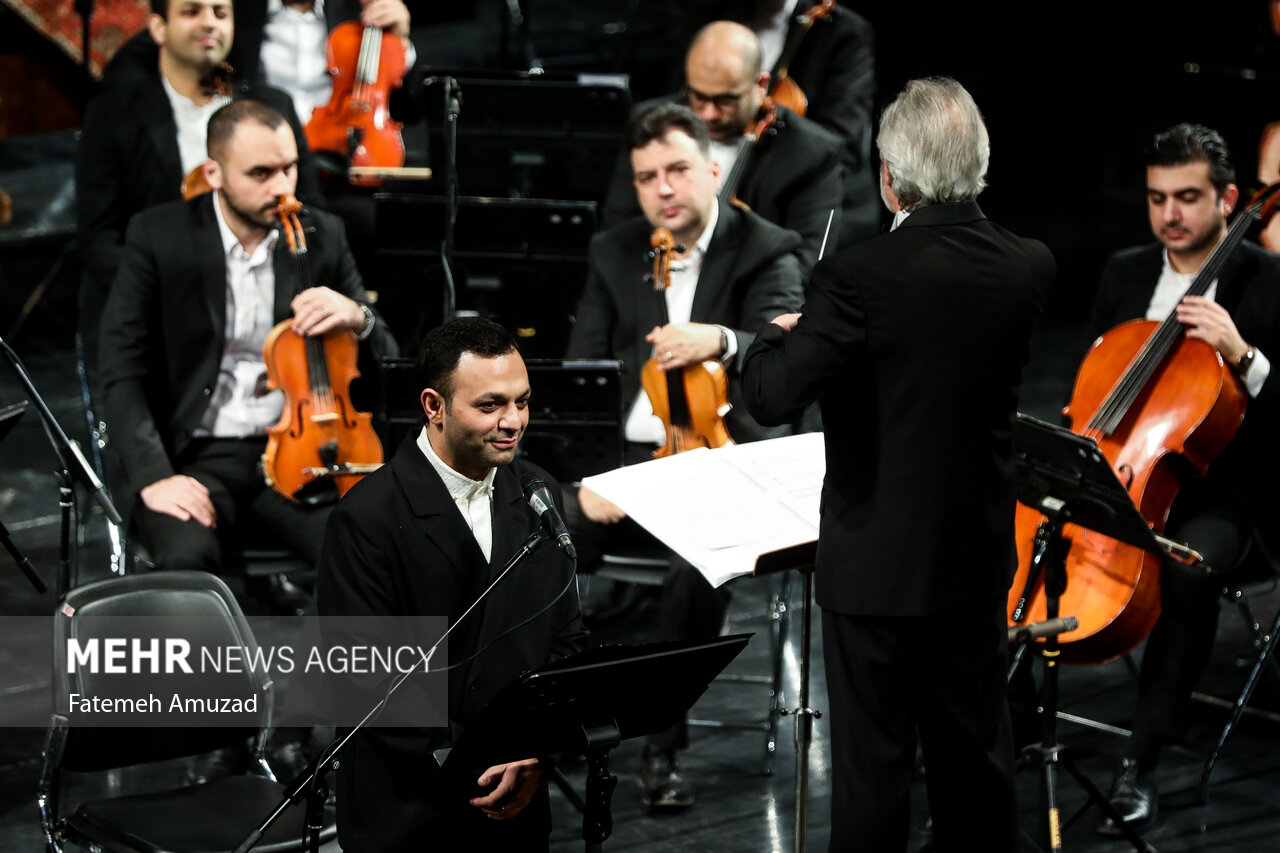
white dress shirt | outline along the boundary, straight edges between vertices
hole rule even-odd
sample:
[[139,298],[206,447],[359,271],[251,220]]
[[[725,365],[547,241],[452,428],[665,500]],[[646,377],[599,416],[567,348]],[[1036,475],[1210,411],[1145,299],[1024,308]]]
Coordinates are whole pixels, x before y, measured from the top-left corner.
[[220,194],[213,193],[214,210],[225,254],[226,278],[226,318],[225,343],[217,379],[208,405],[194,434],[202,437],[237,438],[264,435],[267,428],[278,422],[283,410],[284,396],[282,390],[268,390],[266,365],[263,359],[263,345],[274,324],[274,271],[271,258],[279,233],[273,229],[251,253],[246,252],[225,221]]
[[417,438],[417,445],[441,478],[463,519],[473,534],[486,560],[491,560],[492,540],[492,507],[493,485],[497,468],[490,468],[483,480],[474,480],[456,471],[442,460],[431,445],[428,436],[428,427],[424,426]]
[[206,105],[199,105],[176,91],[164,75],[160,74],[163,88],[173,111],[182,172],[184,176],[203,163],[207,158],[207,125],[212,114],[231,100],[228,96],[214,96]]
[[766,28],[757,32],[762,47],[762,68],[767,71],[772,71],[780,58],[785,46],[787,32],[799,0],[788,0],[783,7],[774,17]]

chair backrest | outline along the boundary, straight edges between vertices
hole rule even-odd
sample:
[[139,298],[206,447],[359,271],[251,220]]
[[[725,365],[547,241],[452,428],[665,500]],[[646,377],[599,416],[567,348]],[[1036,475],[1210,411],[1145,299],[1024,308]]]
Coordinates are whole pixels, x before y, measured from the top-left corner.
[[[124,619],[135,619],[146,634],[188,638],[194,648],[243,647],[250,656],[257,651],[257,642],[235,598],[221,579],[204,572],[176,571],[147,573],[96,581],[67,592],[55,616],[53,685],[55,708],[65,712],[68,695],[97,696],[108,677],[81,665],[68,674],[68,639],[76,639],[82,649],[94,637],[118,636]],[[241,742],[269,727],[272,703],[269,676],[245,665],[244,672],[223,677],[244,681],[236,687],[259,697],[258,727],[70,727],[58,764],[68,770],[91,771],[199,754]]]

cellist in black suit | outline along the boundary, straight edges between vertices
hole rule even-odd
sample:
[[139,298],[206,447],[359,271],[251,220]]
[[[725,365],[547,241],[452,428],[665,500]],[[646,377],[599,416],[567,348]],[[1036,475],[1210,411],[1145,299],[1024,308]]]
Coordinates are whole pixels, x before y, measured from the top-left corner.
[[[1212,463],[1205,478],[1183,484],[1170,510],[1165,534],[1200,551],[1210,572],[1167,559],[1161,567],[1161,615],[1148,638],[1142,661],[1132,734],[1117,768],[1111,794],[1112,803],[1133,827],[1149,824],[1157,815],[1158,789],[1155,770],[1162,747],[1184,737],[1191,691],[1207,664],[1216,632],[1222,576],[1235,568],[1256,526],[1264,531],[1278,515],[1273,480],[1280,462],[1274,438],[1280,419],[1280,385],[1272,377],[1268,357],[1280,352],[1280,257],[1246,241],[1237,248],[1205,296],[1182,296],[1223,236],[1239,195],[1226,143],[1215,130],[1183,123],[1156,135],[1147,156],[1146,185],[1150,225],[1157,242],[1115,252],[1104,267],[1087,334],[1090,342],[1119,323],[1138,318],[1163,319],[1175,309],[1188,337],[1209,342],[1235,370],[1249,397],[1243,423],[1227,448]],[[1108,818],[1097,827],[1101,835],[1118,836],[1121,830]]]

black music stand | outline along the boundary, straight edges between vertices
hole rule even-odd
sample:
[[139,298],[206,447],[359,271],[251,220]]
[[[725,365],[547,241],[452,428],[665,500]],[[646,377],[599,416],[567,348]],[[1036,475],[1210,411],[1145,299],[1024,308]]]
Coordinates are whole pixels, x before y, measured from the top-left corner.
[[649,735],[673,726],[705,691],[710,683],[745,647],[751,635],[732,635],[708,641],[657,642],[633,646],[605,646],[544,666],[511,682],[490,701],[455,744],[439,773],[443,790],[469,791],[482,770],[503,762],[558,753],[585,753],[588,764],[583,830],[586,851],[598,851],[612,832],[611,799],[617,780],[608,769],[608,753],[623,740]]
[[[1012,621],[1016,623],[1025,618],[1025,605],[1037,581],[1043,576],[1046,596],[1046,619],[1053,620],[1059,616],[1059,598],[1067,586],[1066,559],[1069,546],[1062,534],[1062,527],[1069,522],[1160,555],[1199,561],[1199,555],[1184,546],[1155,534],[1141,515],[1094,440],[1019,413],[1015,426],[1014,441],[1018,471],[1018,501],[1045,514],[1046,518],[1037,532],[1028,580]],[[1059,646],[1057,632],[1048,634],[1041,650],[1045,672],[1040,697],[1042,741],[1025,749],[1023,755],[1042,767],[1042,836],[1049,850],[1061,850],[1062,825],[1059,819],[1056,791],[1056,767],[1062,765],[1088,794],[1089,800],[1067,823],[1067,829],[1093,802],[1098,804],[1137,851],[1155,851],[1125,822],[1100,789],[1079,769],[1058,741],[1057,731]]]

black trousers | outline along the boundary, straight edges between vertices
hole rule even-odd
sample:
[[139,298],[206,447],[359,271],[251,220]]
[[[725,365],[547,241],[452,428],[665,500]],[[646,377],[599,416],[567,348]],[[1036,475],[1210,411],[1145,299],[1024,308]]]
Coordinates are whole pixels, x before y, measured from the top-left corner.
[[1017,851],[1019,838],[1014,778],[1014,754],[1005,691],[1007,652],[1005,598],[996,601],[959,607],[953,612],[920,616],[856,616],[823,610],[823,644],[829,698],[832,760],[831,851],[903,851],[907,846],[910,821],[909,794],[918,741],[923,750],[936,849],[940,851]]
[[1167,529],[1170,538],[1187,543],[1204,555],[1208,569],[1189,567],[1177,561],[1167,561],[1161,570],[1161,614],[1147,641],[1141,665],[1138,696],[1129,751],[1132,758],[1152,761],[1151,745],[1184,738],[1191,693],[1208,663],[1218,624],[1220,591],[1224,580],[1235,569],[1249,538],[1250,526],[1246,513],[1230,496],[1208,483],[1200,482],[1184,487],[1173,507]]
[[195,478],[208,488],[217,516],[216,528],[207,528],[193,520],[187,522],[146,508],[139,499],[133,518],[139,533],[151,551],[158,569],[201,570],[216,573],[223,567],[225,556],[241,547],[243,529],[247,523],[302,555],[311,565],[318,563],[329,506],[316,507],[293,503],[265,485],[259,462],[266,443],[264,439],[196,439],[175,463],[176,472]]

